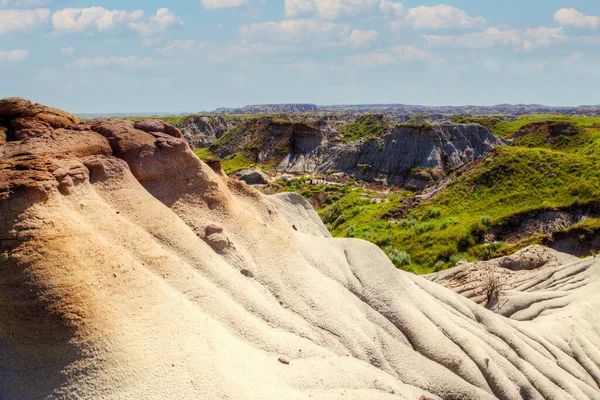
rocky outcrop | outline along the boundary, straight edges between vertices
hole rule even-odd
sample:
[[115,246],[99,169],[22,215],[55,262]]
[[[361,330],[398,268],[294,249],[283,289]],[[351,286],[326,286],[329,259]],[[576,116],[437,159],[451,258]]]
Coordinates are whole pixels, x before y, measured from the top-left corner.
[[64,111],[38,104],[34,104],[21,98],[7,98],[0,100],[0,134],[5,138],[0,138],[0,142],[13,139],[20,140],[32,137],[40,136],[50,132],[55,129],[63,128],[75,125],[79,122],[78,118]]
[[[373,181],[377,180],[392,184],[402,185],[407,183],[416,189],[422,189],[427,183],[429,177],[433,179],[441,173],[458,167],[491,151],[497,146],[509,143],[494,135],[484,127],[474,124],[463,125],[447,123],[422,126],[400,126],[378,139],[359,141],[343,145],[333,145],[326,143],[309,151],[293,151],[278,165],[278,170],[293,173],[326,172],[341,171],[354,175],[357,180]],[[430,169],[438,172],[428,173],[428,177],[417,173],[421,169]]]
[[550,309],[557,310],[567,306],[577,294],[576,288],[589,279],[589,264],[577,262],[578,258],[538,245],[528,247],[512,255],[493,260],[471,263],[461,262],[453,269],[429,275],[429,279],[453,290],[481,305],[486,307],[499,314],[515,320],[532,321],[542,317]]
[[229,132],[227,136],[211,147],[215,154],[222,158],[232,157],[241,153],[258,163],[282,159],[291,153],[304,152],[310,152],[322,145],[326,140],[326,135],[319,129],[309,124],[301,122],[294,122],[267,117],[252,120],[245,124],[234,132]]
[[178,126],[185,138],[192,148],[203,148],[211,145],[227,132],[236,129],[244,123],[245,119],[233,116],[191,116],[184,119]]
[[268,175],[257,169],[252,170],[241,170],[235,173],[235,176],[240,180],[250,185],[263,184],[267,184],[269,180]]
[[465,399],[600,399],[600,368],[598,326],[600,263],[596,257],[580,260],[557,258],[552,266],[513,262],[523,284],[509,287],[524,294],[511,302],[511,320],[429,280],[397,270],[378,247],[364,241],[331,238],[315,212],[299,195],[280,195],[272,200],[200,162],[182,138],[158,131],[159,126],[137,126],[124,120],[94,120],[20,140],[11,139],[0,150],[0,399],[92,398],[203,399]]

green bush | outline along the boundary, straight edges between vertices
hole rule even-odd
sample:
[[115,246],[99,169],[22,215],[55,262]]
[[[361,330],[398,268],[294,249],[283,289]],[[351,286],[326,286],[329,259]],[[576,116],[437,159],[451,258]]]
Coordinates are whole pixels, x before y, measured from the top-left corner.
[[405,251],[400,251],[396,249],[395,248],[392,252],[388,252],[387,254],[391,261],[398,267],[407,266],[411,264],[411,255]]

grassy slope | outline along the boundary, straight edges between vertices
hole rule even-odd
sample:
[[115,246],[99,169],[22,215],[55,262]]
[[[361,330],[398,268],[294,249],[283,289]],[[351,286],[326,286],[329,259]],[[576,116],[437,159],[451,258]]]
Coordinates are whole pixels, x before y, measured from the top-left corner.
[[[252,135],[251,130],[256,128],[251,120],[258,122],[262,121],[269,124],[265,129],[270,129],[281,126],[286,126],[292,124],[289,120],[282,118],[271,116],[255,116],[247,121],[250,122],[240,126],[227,132],[209,147],[205,148],[195,149],[195,153],[201,160],[205,161],[218,160],[219,158],[215,153],[220,147],[225,146],[236,140],[240,134],[248,135]],[[226,174],[230,174],[249,167],[255,164],[256,154],[261,148],[262,142],[255,141],[247,144],[236,154],[221,160],[221,165]],[[265,171],[275,167],[282,160],[275,158],[259,164],[255,166]],[[288,150],[281,149],[282,152],[287,152]]]
[[341,129],[341,140],[347,143],[355,141],[360,139],[365,140],[378,138],[382,135],[386,127],[384,120],[382,115],[377,115],[367,114],[355,121],[348,124]]
[[[361,200],[350,194],[319,211],[325,222],[329,224],[335,236],[352,236],[372,241],[390,253],[407,252],[411,259],[410,266],[400,262],[399,267],[419,273],[446,268],[463,258],[478,259],[516,250],[540,239],[536,238],[510,247],[503,243],[482,246],[478,241],[490,226],[515,213],[549,207],[567,206],[574,203],[600,199],[600,138],[599,119],[568,118],[582,128],[579,135],[560,141],[556,149],[526,147],[531,143],[527,143],[499,149],[480,163],[470,172],[456,180],[430,203],[417,206],[396,222],[383,217],[389,211],[402,205],[395,203],[367,205]],[[526,116],[515,121],[506,123],[502,128],[505,137],[529,123],[546,119],[547,116]],[[566,118],[551,117],[562,120]]]
[[573,117],[547,114],[531,114],[521,116],[512,121],[508,120],[504,120],[496,116],[455,116],[451,121],[457,123],[478,123],[489,128],[493,133],[502,137],[506,137],[516,132],[526,125],[534,122],[555,121],[568,121],[584,127],[596,126],[600,128],[600,118]]

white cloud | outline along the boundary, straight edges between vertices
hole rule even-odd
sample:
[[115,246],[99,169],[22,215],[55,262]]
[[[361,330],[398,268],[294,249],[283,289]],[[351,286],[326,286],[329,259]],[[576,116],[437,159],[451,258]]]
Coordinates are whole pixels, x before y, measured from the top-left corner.
[[166,32],[171,28],[184,25],[180,18],[166,8],[161,8],[157,10],[155,14],[147,17],[143,10],[137,10],[130,12],[122,10],[108,10],[102,7],[97,6],[86,8],[70,8],[61,10],[54,13],[52,17],[53,26],[56,33],[84,33],[89,34],[106,32],[118,28],[126,28],[134,30],[148,42],[152,41],[148,38],[159,36]]
[[381,11],[387,14],[394,14],[397,16],[401,16],[404,14],[405,10],[404,5],[401,3],[396,2],[387,0],[381,0],[380,4],[379,6]]
[[122,23],[129,23],[141,20],[144,16],[144,12],[140,10],[130,12],[119,10],[108,10],[102,7],[97,6],[88,8],[68,8],[55,12],[52,17],[52,21],[55,31],[59,33],[72,33],[77,32],[79,33],[102,32],[110,30]]
[[503,30],[496,27],[492,27],[483,31],[458,35],[425,35],[424,37],[432,46],[439,47],[461,48],[474,49],[485,49],[497,47],[503,47],[520,48],[528,50],[540,46],[546,46],[566,40],[566,36],[564,35],[563,28],[549,28],[545,27],[531,28],[525,30],[507,29]]
[[531,49],[535,47],[542,46],[548,46],[566,40],[566,36],[564,35],[563,28],[555,28],[540,27],[536,28],[531,28],[527,29],[522,33],[523,43],[523,48],[527,49]]
[[208,11],[226,9],[235,8],[243,6],[247,4],[247,0],[201,0],[201,3],[204,10]]
[[564,8],[557,11],[554,15],[554,20],[558,23],[563,26],[569,26],[581,28],[598,29],[600,26],[600,17],[596,16],[588,16],[580,12],[573,8],[568,9]]
[[347,39],[347,43],[351,44],[357,47],[359,47],[369,42],[374,40],[378,37],[379,33],[374,30],[362,30],[354,29],[350,34]]
[[27,50],[19,49],[18,50],[8,51],[0,51],[0,61],[5,61],[12,62],[14,63],[23,61],[28,58],[30,54]]
[[71,46],[72,47],[66,47],[61,49],[61,53],[64,54],[73,54],[75,52],[75,48]]
[[329,20],[335,19],[342,16],[355,16],[365,12],[370,11],[380,4],[380,0],[285,0],[284,7],[284,13],[287,18],[294,18],[304,14],[315,13],[321,18]]
[[438,47],[452,47],[457,48],[480,49],[507,46],[518,47],[522,42],[521,35],[519,31],[511,29],[506,30],[502,30],[496,27],[491,27],[481,32],[477,32],[458,35],[424,35],[425,39],[432,45]]
[[463,10],[446,5],[438,5],[433,7],[423,6],[409,9],[403,18],[389,23],[388,28],[393,31],[397,31],[405,27],[411,27],[417,30],[437,30],[453,28],[470,29],[481,28],[487,24],[486,18],[480,17],[471,17]]
[[346,61],[360,67],[379,67],[401,62],[408,62],[423,61],[432,57],[432,54],[413,46],[407,45],[398,45],[391,48],[387,51],[382,50],[366,53],[362,53],[351,55],[345,57]]
[[103,57],[93,58],[83,57],[72,63],[66,64],[68,67],[77,68],[84,68],[99,67],[99,68],[112,66],[116,66],[129,69],[134,69],[140,67],[147,67],[152,65],[156,62],[151,58],[140,58],[133,56],[128,57]]
[[313,41],[316,39],[322,42],[328,40],[338,39],[343,40],[347,38],[350,32],[350,27],[347,25],[341,25],[330,22],[306,19],[300,19],[296,20],[284,20],[278,23],[274,22],[258,23],[242,26],[239,33],[245,38],[252,38],[267,39],[271,41],[285,41],[301,43]]
[[10,10],[0,10],[0,34],[8,33],[29,32],[45,24],[49,21],[50,13],[49,9],[19,10],[12,9]]
[[172,27],[185,25],[173,12],[166,8],[162,8],[157,10],[156,14],[148,19],[148,21],[133,22],[129,24],[130,27],[138,32],[142,37],[156,36],[164,33]]

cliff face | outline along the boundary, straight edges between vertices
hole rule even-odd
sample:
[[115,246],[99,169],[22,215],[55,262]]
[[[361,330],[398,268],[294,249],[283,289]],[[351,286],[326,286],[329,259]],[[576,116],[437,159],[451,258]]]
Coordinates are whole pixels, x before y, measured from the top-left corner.
[[210,147],[219,157],[224,158],[230,157],[240,153],[244,153],[258,163],[281,159],[292,152],[310,152],[322,145],[326,139],[325,133],[314,126],[304,123],[296,123],[284,120],[278,120],[270,118],[262,118],[251,121],[228,133]]
[[460,125],[448,123],[444,123],[425,127],[400,126],[378,139],[369,140],[365,142],[359,141],[343,145],[331,146],[328,142],[310,151],[294,151],[277,166],[279,170],[289,172],[324,172],[341,171],[352,174],[359,180],[379,180],[392,184],[403,184],[414,175],[415,169],[435,169],[443,172],[460,166],[492,150],[497,146],[508,144],[504,140],[491,134],[487,129],[479,125]]
[[[0,101],[0,119],[11,130],[0,152],[0,399],[94,398],[203,399],[519,399],[599,399],[600,368],[598,326],[600,264],[595,257],[583,260],[561,259],[538,274],[534,266],[531,280],[520,275],[524,284],[539,286],[525,303],[511,302],[511,307],[535,307],[516,319],[505,318],[440,285],[398,270],[375,245],[359,240],[331,238],[312,208],[300,196],[288,195],[268,198],[199,161],[177,130],[158,121],[95,120],[79,124],[66,113],[43,107],[30,118],[12,102]],[[14,122],[23,117],[28,126],[43,125],[37,133]],[[524,289],[511,284],[511,292]]]
[[236,117],[199,116],[193,117],[185,118],[178,127],[181,131],[184,137],[192,148],[200,148],[207,147],[214,143],[225,133],[242,125],[246,120]]

